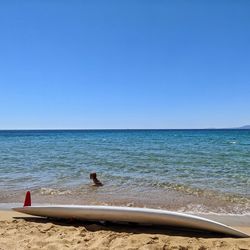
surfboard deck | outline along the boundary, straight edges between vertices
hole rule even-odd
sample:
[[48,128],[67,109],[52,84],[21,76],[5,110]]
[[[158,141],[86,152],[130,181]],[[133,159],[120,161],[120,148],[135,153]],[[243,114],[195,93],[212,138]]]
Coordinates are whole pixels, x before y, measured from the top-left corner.
[[25,201],[25,207],[13,208],[14,211],[37,216],[57,218],[73,219],[93,221],[101,221],[124,222],[130,222],[142,224],[161,225],[195,229],[208,231],[226,234],[238,237],[250,237],[250,236],[245,233],[223,224],[215,221],[197,216],[176,212],[169,211],[165,210],[145,208],[110,206],[105,206],[83,205],[85,206],[69,205],[31,206],[31,198],[29,197]]

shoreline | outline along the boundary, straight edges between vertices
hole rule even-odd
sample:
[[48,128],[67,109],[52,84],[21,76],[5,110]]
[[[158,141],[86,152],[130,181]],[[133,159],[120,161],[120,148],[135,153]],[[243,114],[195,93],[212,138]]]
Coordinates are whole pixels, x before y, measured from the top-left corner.
[[[181,190],[176,190],[156,188],[148,188],[143,191],[144,195],[140,195],[141,191],[133,186],[123,187],[112,185],[106,185],[100,188],[94,187],[89,184],[87,185],[82,185],[77,188],[70,188],[66,189],[56,188],[44,188],[28,189],[31,191],[33,204],[61,204],[84,205],[88,204],[93,205],[105,205],[124,206],[143,207],[168,210],[172,211],[196,214],[241,215],[250,215],[250,199],[237,199],[228,200],[221,195],[216,196],[208,193],[196,194],[192,194],[186,193]],[[17,191],[1,192],[0,197],[1,202],[0,207],[11,207],[7,204],[22,204],[27,189]]]
[[[0,239],[1,249],[44,249],[68,249],[66,248],[77,249],[81,248],[84,249],[200,249],[250,249],[250,238],[233,238],[210,233],[185,230],[178,228],[174,228],[168,227],[164,228],[117,224],[103,224],[92,222],[85,222],[59,221],[31,216],[8,210],[0,210]],[[222,222],[226,222],[231,226],[246,233],[250,234],[250,217],[242,216],[235,217],[225,216],[216,216]]]

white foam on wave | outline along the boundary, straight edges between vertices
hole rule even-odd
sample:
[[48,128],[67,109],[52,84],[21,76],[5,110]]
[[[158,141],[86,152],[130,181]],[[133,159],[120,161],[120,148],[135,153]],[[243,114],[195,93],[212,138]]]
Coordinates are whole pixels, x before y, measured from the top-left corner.
[[191,214],[216,215],[236,216],[250,216],[250,212],[249,210],[239,209],[236,207],[232,208],[232,209],[230,212],[228,211],[224,208],[216,208],[216,210],[212,210],[206,206],[201,204],[190,204],[185,207],[184,207],[177,209],[177,212],[179,212]]
[[40,194],[45,195],[61,195],[70,194],[73,193],[69,190],[59,190],[51,188],[41,188],[40,190]]

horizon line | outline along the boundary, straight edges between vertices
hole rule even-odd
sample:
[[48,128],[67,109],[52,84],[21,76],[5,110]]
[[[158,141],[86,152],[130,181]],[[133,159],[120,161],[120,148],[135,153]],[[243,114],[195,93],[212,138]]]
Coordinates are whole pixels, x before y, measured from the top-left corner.
[[243,127],[239,127],[217,128],[24,128],[6,129],[0,129],[0,131],[88,131],[101,130],[99,131],[110,130],[221,130],[240,129],[250,129],[250,128],[244,128],[244,125]]

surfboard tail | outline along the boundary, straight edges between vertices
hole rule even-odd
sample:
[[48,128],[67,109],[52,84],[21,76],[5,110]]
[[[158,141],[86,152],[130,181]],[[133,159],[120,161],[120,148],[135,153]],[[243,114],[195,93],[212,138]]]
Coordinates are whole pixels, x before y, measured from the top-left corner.
[[24,207],[31,206],[31,196],[30,191],[27,191],[26,194],[24,202],[24,206],[23,204]]

